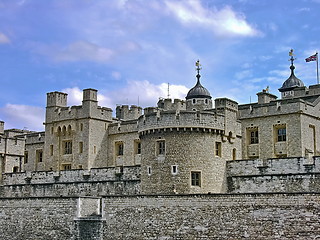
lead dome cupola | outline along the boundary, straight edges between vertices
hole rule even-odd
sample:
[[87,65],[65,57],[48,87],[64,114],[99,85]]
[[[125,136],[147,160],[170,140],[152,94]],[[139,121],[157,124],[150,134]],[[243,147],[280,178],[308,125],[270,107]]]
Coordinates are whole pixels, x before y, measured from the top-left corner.
[[206,88],[201,85],[200,81],[200,77],[201,77],[200,73],[201,67],[200,69],[200,64],[199,59],[196,63],[198,74],[196,75],[197,79],[197,82],[195,86],[189,90],[189,91],[186,97],[187,101],[188,99],[199,98],[207,98],[211,99],[212,98],[209,92]]
[[292,49],[289,53],[289,56],[291,56],[290,60],[291,62],[290,71],[291,69],[291,74],[287,80],[283,83],[282,87],[278,89],[281,92],[291,91],[293,89],[297,87],[303,87],[304,85],[304,84],[300,79],[295,76],[294,72],[295,66],[294,67],[293,62],[295,59],[293,57],[293,51]]

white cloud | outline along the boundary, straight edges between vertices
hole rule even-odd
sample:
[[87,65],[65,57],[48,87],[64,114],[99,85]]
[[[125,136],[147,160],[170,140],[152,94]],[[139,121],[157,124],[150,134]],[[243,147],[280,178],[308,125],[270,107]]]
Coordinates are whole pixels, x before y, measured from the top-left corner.
[[[128,81],[127,85],[123,88],[112,91],[107,91],[103,90],[99,91],[97,96],[98,100],[100,106],[108,107],[114,109],[117,104],[139,105],[143,107],[156,106],[157,102],[160,97],[167,97],[168,93],[168,83],[163,83],[156,85],[146,80],[144,81]],[[77,105],[81,105],[82,100],[83,96],[83,92],[77,87],[72,88],[66,88],[61,91],[68,94],[68,106]],[[186,86],[180,85],[170,85],[169,90],[170,98],[175,99],[175,98],[184,99],[186,95],[189,90]]]
[[10,43],[10,39],[4,34],[0,32],[0,44],[5,44]]
[[111,75],[113,79],[118,80],[122,79],[121,78],[121,73],[116,71],[112,71]]
[[89,42],[83,41],[80,41],[72,43],[65,48],[55,52],[54,55],[54,59],[58,61],[83,61],[104,62],[109,61],[114,54],[114,53],[111,49],[105,48]]
[[[146,80],[144,81],[128,81],[127,85],[123,88],[116,91],[110,92],[107,95],[109,104],[113,104],[108,106],[112,108],[117,104],[133,104],[138,105],[138,100],[140,106],[145,107],[151,106],[155,106],[160,96],[161,97],[167,97],[168,93],[168,83],[162,83],[157,85],[153,84]],[[175,98],[184,99],[189,89],[182,85],[169,85],[170,93],[170,98],[174,99]]]
[[251,36],[255,36],[260,34],[258,31],[248,24],[246,20],[244,15],[234,12],[231,7],[227,6],[220,10],[214,9],[205,9],[201,4],[201,0],[187,0],[185,1],[165,1],[165,3],[170,12],[183,24],[190,26],[195,25],[199,27],[210,29],[210,30],[219,35],[230,35]]
[[14,128],[23,129],[34,130],[39,131],[43,131],[43,125],[45,112],[44,108],[32,106],[12,104],[8,103],[2,108],[0,108],[1,113],[5,122],[5,125],[6,129]]

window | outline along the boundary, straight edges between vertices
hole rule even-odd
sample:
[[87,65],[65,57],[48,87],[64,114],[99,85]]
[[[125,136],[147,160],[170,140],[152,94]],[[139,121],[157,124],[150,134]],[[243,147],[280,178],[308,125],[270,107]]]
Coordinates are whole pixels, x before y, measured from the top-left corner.
[[15,173],[19,171],[19,167],[18,166],[14,166],[12,172]]
[[27,164],[28,162],[28,151],[25,151],[24,156],[24,163]]
[[174,176],[175,175],[178,173],[178,166],[176,165],[172,165],[171,168],[171,172]]
[[50,156],[53,156],[53,145],[50,145]]
[[51,126],[51,134],[53,134],[54,130],[53,126],[52,128]]
[[71,164],[62,164],[62,169],[65,170],[71,170]]
[[64,154],[72,154],[72,141],[65,141],[64,144]]
[[149,177],[152,173],[151,168],[151,166],[148,166],[147,169],[147,173]]
[[195,104],[196,103],[196,99],[192,99],[192,103]]
[[250,144],[258,144],[259,142],[258,134],[258,130],[257,129],[255,130],[250,131]]
[[80,123],[80,131],[83,131],[83,123]]
[[141,143],[142,142],[138,141],[136,143],[135,151],[136,149],[136,154],[141,154]]
[[221,157],[221,142],[216,142],[215,145],[215,155]]
[[93,151],[94,154],[96,154],[96,146],[94,146]]
[[199,186],[200,188],[201,184],[201,172],[197,171],[193,171],[192,173],[191,171],[191,186]]
[[79,142],[79,153],[83,153],[83,142]]
[[285,141],[286,141],[286,128],[284,127],[280,128],[278,128],[277,131],[277,140],[278,142]]
[[43,151],[41,150],[36,150],[36,156],[37,162],[42,162],[43,160]]
[[122,156],[123,154],[124,149],[124,145],[123,142],[116,142],[116,155],[118,156]]
[[158,155],[164,155],[165,153],[165,140],[160,140],[158,141],[157,142],[157,151]]

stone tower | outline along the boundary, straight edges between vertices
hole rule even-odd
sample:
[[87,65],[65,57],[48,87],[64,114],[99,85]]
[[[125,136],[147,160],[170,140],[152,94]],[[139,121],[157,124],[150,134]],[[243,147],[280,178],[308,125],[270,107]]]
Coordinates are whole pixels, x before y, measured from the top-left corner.
[[[183,194],[204,193],[213,192],[218,193],[225,192],[225,173],[226,159],[232,159],[232,148],[236,146],[240,148],[240,139],[236,137],[239,133],[235,129],[238,123],[236,119],[237,113],[237,103],[230,100],[224,100],[219,102],[222,108],[218,111],[212,109],[211,97],[209,91],[200,84],[200,75],[198,77],[196,86],[190,90],[186,98],[186,109],[181,107],[181,102],[176,101],[170,104],[168,99],[158,101],[158,108],[149,108],[144,111],[145,114],[138,119],[138,130],[141,141],[142,148],[141,157],[141,186],[143,194]],[[226,137],[226,130],[232,132],[231,136]],[[200,65],[197,61],[198,76],[199,74]]]

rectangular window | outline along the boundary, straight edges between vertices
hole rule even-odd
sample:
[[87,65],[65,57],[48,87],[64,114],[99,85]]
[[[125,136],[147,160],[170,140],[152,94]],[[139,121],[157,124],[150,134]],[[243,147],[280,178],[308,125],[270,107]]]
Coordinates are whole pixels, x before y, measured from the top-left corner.
[[191,171],[191,186],[197,186],[201,187],[201,172],[197,171],[193,171],[192,173]]
[[284,127],[280,128],[278,128],[277,131],[277,140],[278,142],[285,141],[286,141],[286,128]]
[[141,154],[141,142],[139,140],[135,140],[134,144],[135,146],[134,145],[135,153],[136,154]]
[[80,123],[80,131],[83,131],[83,123]]
[[83,153],[83,142],[79,142],[79,152],[80,154]]
[[215,145],[215,155],[221,157],[221,142],[216,142]]
[[25,151],[24,156],[24,163],[27,164],[28,162],[28,151]]
[[72,154],[72,141],[65,141],[64,144],[64,154]]
[[43,151],[41,150],[36,150],[36,156],[37,162],[42,162],[43,160]]
[[50,156],[53,156],[53,145],[50,145]]
[[124,146],[123,142],[116,142],[115,146],[116,148],[116,155],[118,156],[122,156],[124,151]]
[[259,143],[258,130],[254,130],[250,131],[250,144],[257,144]]
[[71,170],[71,164],[62,164],[62,169],[65,170]]
[[159,140],[161,141],[157,141],[157,149],[158,147],[157,151],[158,155],[164,155],[165,153],[165,140]]

